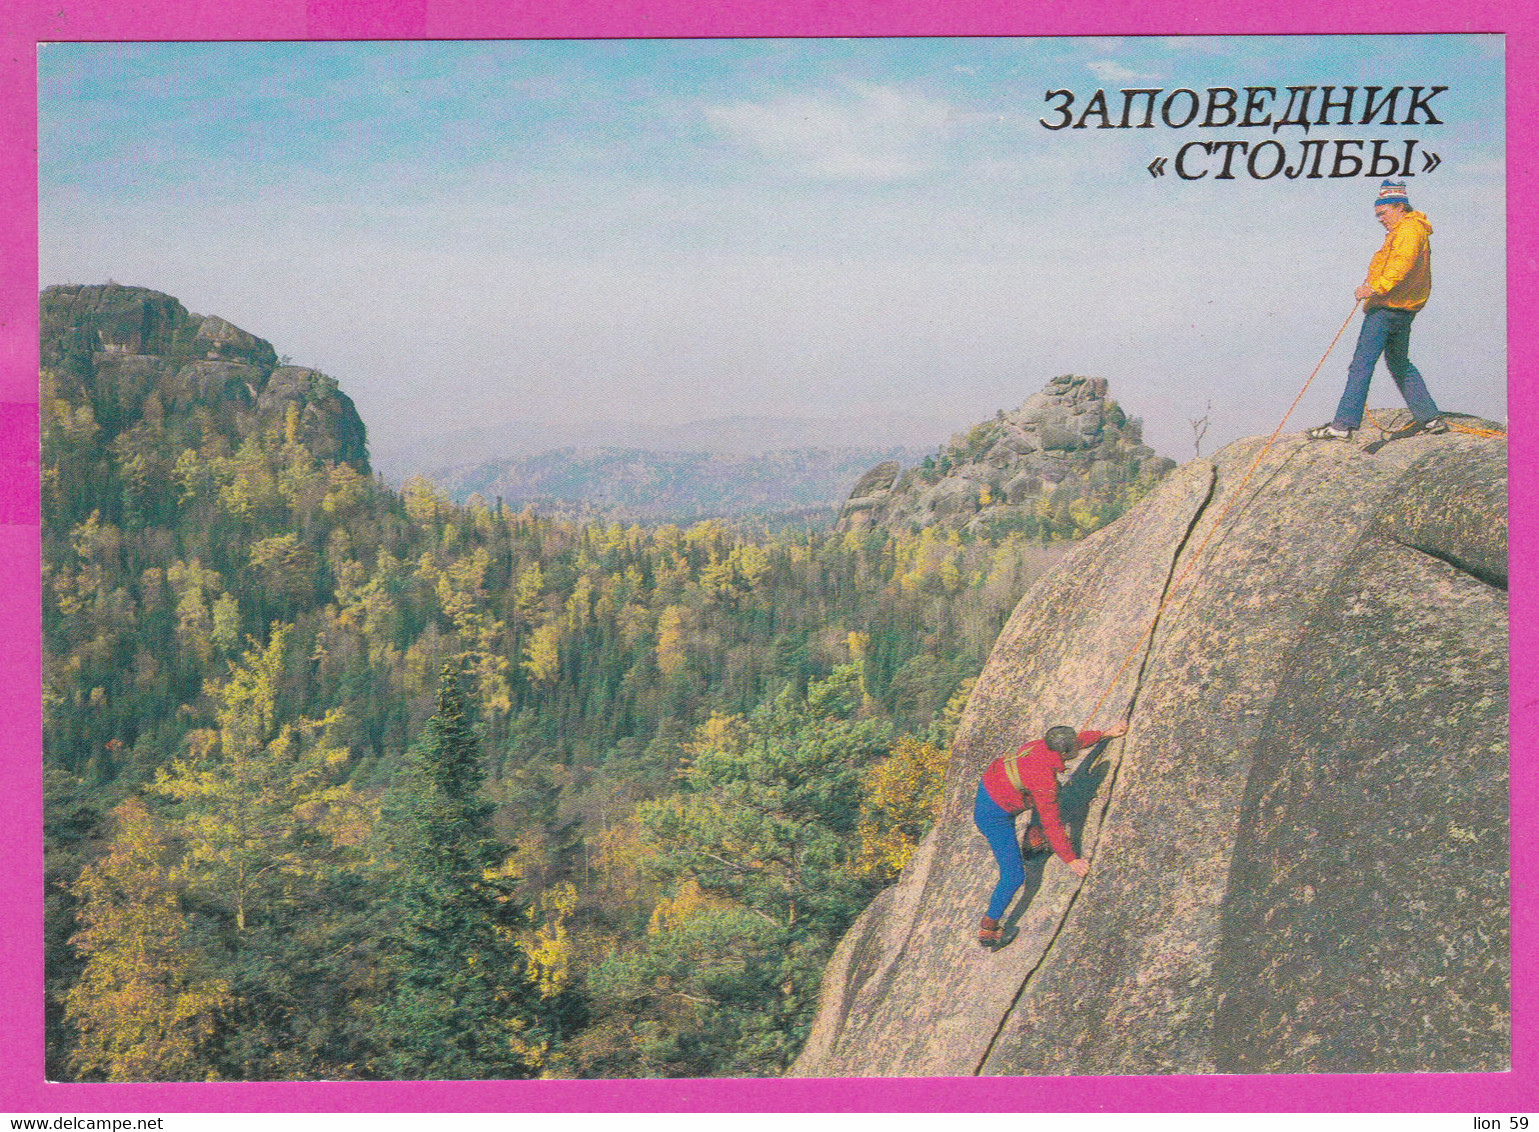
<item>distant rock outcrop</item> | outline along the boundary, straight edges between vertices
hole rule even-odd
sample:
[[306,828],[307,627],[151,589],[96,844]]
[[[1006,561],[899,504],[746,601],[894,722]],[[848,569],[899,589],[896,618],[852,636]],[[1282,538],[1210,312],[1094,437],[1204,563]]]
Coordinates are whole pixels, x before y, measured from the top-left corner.
[[235,442],[254,430],[285,426],[293,411],[297,438],[319,458],[348,463],[367,473],[366,431],[351,399],[339,389],[335,380],[312,370],[282,364],[272,345],[220,318],[191,315],[176,298],[151,290],[109,283],[104,285],[50,287],[40,297],[41,363],[86,395],[106,441],[141,418],[154,399],[151,411],[187,418],[197,410]]
[[[819,1018],[793,1072],[799,1075],[1099,1074],[1503,1071],[1509,1063],[1506,441],[1458,432],[1378,443],[1370,431],[1353,443],[1280,439],[1236,496],[1262,441],[1248,439],[1181,468],[1121,520],[1089,537],[1023,598],[977,684],[953,744],[943,815],[896,885],[878,896],[841,943],[825,977]],[[1128,737],[1102,744],[1075,768],[1062,798],[1073,839],[1093,865],[1083,882],[1056,860],[1028,863],[1026,890],[1009,915],[1021,935],[1000,953],[982,952],[972,940],[997,873],[970,816],[978,775],[989,761],[1057,723],[1104,725],[1129,715]]]
[[1064,374],[1055,378],[1012,413],[1002,413],[953,438],[949,446],[917,467],[902,471],[892,461],[876,466],[857,482],[840,514],[839,529],[918,528],[939,524],[973,528],[990,525],[1033,530],[1043,511],[1064,508],[1120,485],[1132,485],[1139,494],[1176,466],[1142,443],[1141,425],[1109,398],[1106,380]]

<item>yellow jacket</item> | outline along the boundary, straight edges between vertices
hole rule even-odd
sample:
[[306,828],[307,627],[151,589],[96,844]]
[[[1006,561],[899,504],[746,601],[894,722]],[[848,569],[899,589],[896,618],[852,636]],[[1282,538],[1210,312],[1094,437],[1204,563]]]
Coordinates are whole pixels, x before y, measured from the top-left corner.
[[1430,242],[1431,226],[1423,213],[1409,210],[1387,234],[1384,243],[1371,259],[1366,284],[1376,293],[1365,302],[1368,308],[1380,306],[1413,311],[1420,310],[1426,303],[1431,291]]

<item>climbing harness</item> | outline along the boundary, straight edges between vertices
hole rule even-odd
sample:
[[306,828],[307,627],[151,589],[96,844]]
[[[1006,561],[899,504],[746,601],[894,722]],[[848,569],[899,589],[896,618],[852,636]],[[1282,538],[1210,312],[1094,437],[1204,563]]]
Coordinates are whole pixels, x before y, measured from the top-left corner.
[[1019,757],[1011,755],[1001,760],[1004,772],[1011,786],[1024,797],[1026,790],[1020,772]]

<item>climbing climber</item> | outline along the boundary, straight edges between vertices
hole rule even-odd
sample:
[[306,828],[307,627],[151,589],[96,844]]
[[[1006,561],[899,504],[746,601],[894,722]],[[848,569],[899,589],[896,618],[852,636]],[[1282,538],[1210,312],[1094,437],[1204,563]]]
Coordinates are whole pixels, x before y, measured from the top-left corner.
[[974,822],[994,853],[1000,875],[979,929],[978,941],[985,948],[996,949],[1009,942],[998,922],[1025,879],[1021,848],[1016,844],[1015,817],[1030,808],[1034,811],[1026,832],[1029,841],[1034,829],[1079,878],[1087,875],[1089,864],[1075,853],[1058,812],[1059,775],[1066,772],[1066,760],[1105,738],[1117,738],[1127,733],[1126,721],[1111,730],[1077,732],[1069,726],[1049,727],[1043,739],[1025,743],[1012,755],[993,760],[982,774],[975,799]]
[[1308,430],[1309,439],[1349,439],[1362,422],[1371,377],[1381,355],[1413,415],[1417,432],[1441,433],[1449,430],[1415,366],[1409,361],[1408,350],[1412,321],[1427,301],[1431,291],[1430,242],[1431,227],[1423,213],[1411,210],[1405,183],[1385,180],[1378,191],[1373,213],[1388,233],[1382,246],[1372,257],[1365,282],[1355,290],[1356,298],[1364,303],[1364,317],[1345,387],[1333,421]]

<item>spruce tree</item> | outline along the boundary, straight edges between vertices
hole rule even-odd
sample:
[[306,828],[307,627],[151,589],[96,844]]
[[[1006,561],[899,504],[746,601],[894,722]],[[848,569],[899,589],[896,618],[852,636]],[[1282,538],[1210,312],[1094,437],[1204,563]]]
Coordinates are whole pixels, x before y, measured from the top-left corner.
[[496,870],[502,855],[490,829],[491,806],[482,798],[483,779],[476,737],[460,673],[450,664],[442,672],[435,710],[384,805],[388,902],[382,942],[392,987],[380,1007],[376,1035],[380,1048],[375,1067],[384,1076],[416,1079],[529,1077],[537,1071],[539,1037],[533,1031],[535,990],[527,977],[527,958],[517,939],[528,917]]

